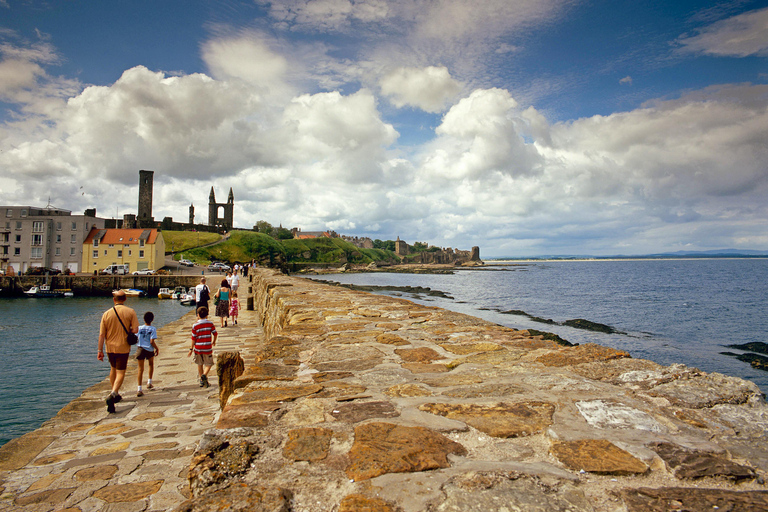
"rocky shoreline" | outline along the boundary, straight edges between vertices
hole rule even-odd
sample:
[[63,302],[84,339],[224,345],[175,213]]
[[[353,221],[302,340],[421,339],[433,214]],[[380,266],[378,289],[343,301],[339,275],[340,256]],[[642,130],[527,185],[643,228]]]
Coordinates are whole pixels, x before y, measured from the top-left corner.
[[179,355],[189,335],[189,318],[165,327],[170,349],[158,370],[166,396],[147,401],[131,400],[118,415],[106,416],[99,386],[87,391],[40,429],[0,449],[1,510],[138,510],[391,511],[472,511],[530,510],[581,511],[768,510],[765,474],[768,469],[768,408],[756,386],[748,381],[677,365],[666,367],[591,343],[567,347],[533,333],[507,328],[462,314],[258,269],[251,272],[247,286],[254,311],[245,311],[240,327],[223,331],[216,385],[207,392],[189,384],[190,363]]

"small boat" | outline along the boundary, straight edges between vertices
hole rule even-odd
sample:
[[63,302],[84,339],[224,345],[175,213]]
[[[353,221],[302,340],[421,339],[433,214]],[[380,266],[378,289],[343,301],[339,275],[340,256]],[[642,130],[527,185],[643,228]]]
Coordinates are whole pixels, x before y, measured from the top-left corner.
[[145,297],[147,296],[147,292],[143,290],[139,289],[132,288],[130,289],[123,289],[124,293],[125,291],[126,296],[133,297]]
[[68,289],[63,289],[51,290],[49,285],[42,285],[38,286],[33,286],[28,290],[24,292],[27,296],[32,297],[40,298],[47,297],[72,297],[73,293]]
[[186,287],[182,286],[177,286],[171,294],[171,299],[177,300],[181,300],[187,293]]
[[158,294],[158,298],[161,299],[170,299],[172,294],[169,288],[160,288]]
[[185,305],[190,305],[194,306],[196,303],[196,298],[194,293],[186,293],[180,300],[180,304]]

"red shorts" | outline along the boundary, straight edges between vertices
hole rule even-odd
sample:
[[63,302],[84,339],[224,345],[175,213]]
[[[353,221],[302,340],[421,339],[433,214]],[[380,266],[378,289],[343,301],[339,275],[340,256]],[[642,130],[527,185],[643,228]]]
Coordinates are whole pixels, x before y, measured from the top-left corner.
[[129,357],[130,353],[107,353],[108,359],[111,366],[117,370],[121,370],[122,371],[126,370]]

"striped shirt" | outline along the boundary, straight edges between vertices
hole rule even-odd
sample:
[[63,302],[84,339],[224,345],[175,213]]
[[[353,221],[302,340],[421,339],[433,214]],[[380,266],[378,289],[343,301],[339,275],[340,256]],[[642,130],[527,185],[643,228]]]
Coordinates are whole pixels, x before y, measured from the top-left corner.
[[212,354],[212,343],[213,337],[217,332],[213,323],[207,319],[200,319],[192,326],[192,339],[194,343],[194,352],[200,354]]

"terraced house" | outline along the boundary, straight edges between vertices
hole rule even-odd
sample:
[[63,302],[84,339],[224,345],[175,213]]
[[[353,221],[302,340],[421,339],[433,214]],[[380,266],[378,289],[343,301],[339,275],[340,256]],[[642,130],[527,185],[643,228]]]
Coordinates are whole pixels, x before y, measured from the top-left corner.
[[48,205],[44,208],[28,206],[0,206],[0,212],[4,212],[4,216],[0,222],[0,270],[7,271],[10,266],[17,273],[22,273],[33,267],[55,268],[61,271],[68,269],[72,272],[79,272],[82,259],[83,240],[93,227],[104,227],[104,219],[97,218],[95,209],[86,210],[83,215],[72,215],[71,211]]
[[157,270],[164,266],[165,243],[161,232],[157,229],[92,229],[83,243],[83,254],[82,267],[84,272],[91,272],[101,270],[110,265],[128,265],[130,271],[149,269]]

